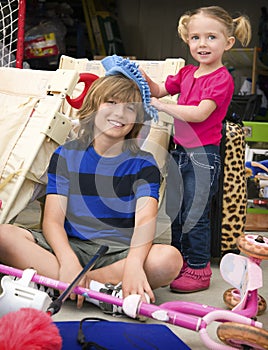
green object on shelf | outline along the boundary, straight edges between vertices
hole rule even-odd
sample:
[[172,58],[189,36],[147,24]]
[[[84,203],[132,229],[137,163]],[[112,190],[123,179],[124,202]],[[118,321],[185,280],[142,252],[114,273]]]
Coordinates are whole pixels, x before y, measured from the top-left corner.
[[268,214],[268,212],[267,208],[247,208],[247,213],[258,214]]
[[246,141],[253,142],[268,142],[268,122],[260,122],[244,121],[243,124],[244,125],[245,137]]

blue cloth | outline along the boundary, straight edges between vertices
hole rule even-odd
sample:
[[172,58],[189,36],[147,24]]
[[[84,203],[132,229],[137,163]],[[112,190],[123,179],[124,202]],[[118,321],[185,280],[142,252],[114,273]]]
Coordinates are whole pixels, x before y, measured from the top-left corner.
[[[151,324],[141,324],[112,321],[87,321],[83,326],[83,332],[85,335],[86,341],[92,341],[110,350],[135,350],[139,349],[148,350],[156,349],[161,350],[189,350],[191,349],[165,325]],[[59,330],[63,340],[63,345],[62,350],[80,350],[82,349],[81,345],[77,343],[77,337],[79,326],[79,322],[75,321],[67,321],[65,322],[55,322],[55,323]]]
[[172,151],[173,160],[169,168],[169,174],[167,180],[167,213],[171,217],[172,225],[172,245],[179,249],[190,267],[193,268],[204,268],[210,260],[210,242],[211,238],[209,214],[213,195],[217,192],[221,163],[218,146],[210,145],[194,149],[185,149],[181,146],[177,146],[176,150]]
[[138,67],[139,67],[137,63],[129,60],[128,58],[124,58],[116,55],[111,55],[113,56],[108,56],[101,60],[101,62],[106,71],[106,75],[111,75],[122,74],[131,79],[135,81],[139,88],[141,95],[145,112],[145,120],[154,119],[156,122],[158,119],[158,113],[156,109],[150,104],[151,96],[150,90],[149,86],[147,82],[143,77]]
[[69,197],[65,223],[65,228],[68,235],[84,240],[106,239],[112,242],[119,242],[128,246],[133,233],[136,202],[138,198],[146,196],[158,199],[159,195],[160,173],[153,156],[148,152],[140,151],[136,154],[131,154],[130,151],[126,151],[115,157],[107,158],[99,156],[92,146],[85,148],[77,139],[57,148],[52,157],[48,171],[48,177],[47,194],[57,194]]
[[254,161],[252,164],[252,161],[246,161],[245,164],[246,167],[252,170],[252,176],[250,177],[254,178],[257,174],[262,173],[268,175],[268,171],[266,171],[262,168],[258,166],[254,165],[257,164],[259,164],[267,168],[268,170],[268,159],[261,161]]

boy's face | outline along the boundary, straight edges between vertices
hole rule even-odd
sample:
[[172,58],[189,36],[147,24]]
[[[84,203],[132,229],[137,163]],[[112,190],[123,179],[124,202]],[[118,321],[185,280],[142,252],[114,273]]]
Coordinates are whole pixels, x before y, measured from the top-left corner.
[[111,99],[106,102],[101,104],[95,118],[95,132],[102,133],[107,136],[114,139],[119,141],[124,139],[126,135],[130,132],[134,125],[136,121],[137,113],[136,103],[122,103],[115,99]]

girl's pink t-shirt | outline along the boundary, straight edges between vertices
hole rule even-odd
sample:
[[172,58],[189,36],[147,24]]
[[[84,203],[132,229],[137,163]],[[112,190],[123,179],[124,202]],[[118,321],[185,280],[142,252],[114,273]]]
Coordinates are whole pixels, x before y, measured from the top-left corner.
[[174,142],[181,145],[186,148],[191,148],[203,146],[211,144],[219,146],[222,135],[222,122],[226,115],[234,90],[234,83],[233,78],[224,65],[212,73],[196,78],[193,76],[198,67],[193,65],[188,65],[180,69],[176,75],[167,77],[165,84],[166,89],[171,96],[179,93],[178,104],[183,105],[192,105],[197,106],[202,100],[209,99],[215,101],[217,106],[213,113],[204,121],[195,123],[191,122],[187,122],[174,118],[174,126],[175,130],[174,137]]

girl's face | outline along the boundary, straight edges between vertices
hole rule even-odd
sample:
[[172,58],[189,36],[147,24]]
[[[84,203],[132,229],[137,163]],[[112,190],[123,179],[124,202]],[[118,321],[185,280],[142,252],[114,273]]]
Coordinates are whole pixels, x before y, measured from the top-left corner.
[[205,65],[216,68],[222,66],[222,57],[224,52],[232,47],[234,43],[235,39],[234,37],[227,37],[225,26],[222,23],[215,19],[204,15],[205,14],[198,14],[191,17],[188,26],[188,43],[192,57],[201,65]]
[[105,136],[115,141],[124,140],[126,135],[130,132],[134,125],[136,120],[137,115],[137,111],[136,104],[128,102],[123,103],[116,99],[112,98],[105,102],[100,105],[98,111],[95,117],[95,135]]

